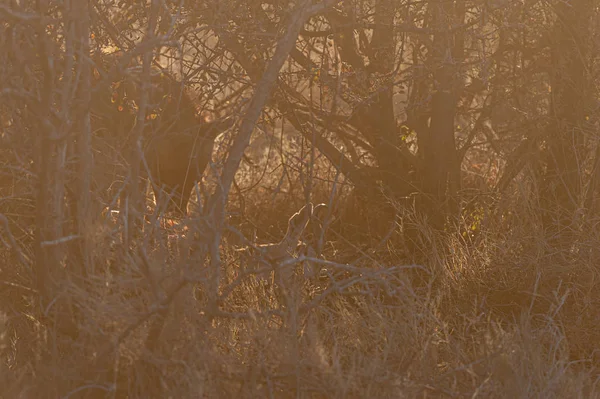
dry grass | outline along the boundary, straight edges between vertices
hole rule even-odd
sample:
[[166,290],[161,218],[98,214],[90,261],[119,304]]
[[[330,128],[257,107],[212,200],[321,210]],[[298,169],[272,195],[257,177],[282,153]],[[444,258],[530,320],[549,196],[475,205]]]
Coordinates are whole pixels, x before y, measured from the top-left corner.
[[[1,323],[0,346],[3,356],[0,374],[4,397],[304,397],[308,398],[363,397],[502,397],[597,397],[598,301],[598,238],[582,231],[575,250],[560,254],[544,243],[541,233],[516,208],[471,236],[425,236],[428,244],[418,265],[406,259],[400,233],[390,234],[384,245],[369,249],[335,231],[342,221],[336,221],[328,232],[321,272],[317,277],[304,280],[298,263],[295,301],[285,303],[276,295],[269,269],[239,269],[240,253],[232,243],[235,235],[227,236],[222,246],[224,300],[218,313],[209,317],[206,306],[206,269],[193,247],[193,232],[201,226],[198,219],[187,220],[188,229],[164,226],[156,231],[147,226],[137,244],[139,251],[127,252],[121,249],[114,220],[95,225],[97,273],[84,281],[66,280],[62,296],[76,310],[79,334],[74,337],[61,336],[55,328],[32,318],[32,302],[14,284],[20,279],[27,286],[26,270],[4,268],[3,301],[12,305],[12,313],[5,308]],[[281,237],[288,216],[298,208],[280,203],[275,213],[246,215],[261,236]],[[158,344],[149,352],[147,342],[157,319],[165,319]],[[415,218],[403,220],[427,231]],[[47,342],[56,342],[58,346],[48,349]]]

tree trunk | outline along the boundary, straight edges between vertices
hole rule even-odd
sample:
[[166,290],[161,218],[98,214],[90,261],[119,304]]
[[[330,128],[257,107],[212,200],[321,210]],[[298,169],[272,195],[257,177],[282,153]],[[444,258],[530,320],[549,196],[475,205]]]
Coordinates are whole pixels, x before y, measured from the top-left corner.
[[548,144],[545,156],[546,171],[540,194],[543,211],[543,222],[546,230],[552,239],[567,243],[572,241],[568,238],[576,228],[574,217],[583,200],[582,185],[582,174],[583,166],[580,162],[584,159],[584,137],[582,129],[589,103],[590,77],[586,65],[589,59],[590,39],[590,17],[593,13],[594,2],[590,0],[575,0],[569,3],[560,2],[556,5],[557,17],[552,44],[551,54],[552,68],[550,80],[551,86],[550,117],[551,121],[548,130]]
[[460,164],[454,136],[454,120],[456,112],[459,89],[462,83],[459,69],[463,58],[462,37],[457,33],[453,33],[453,25],[462,24],[464,19],[464,5],[462,1],[457,2],[456,9],[453,2],[443,1],[432,2],[433,22],[436,32],[434,36],[432,60],[433,76],[433,91],[431,105],[431,115],[429,129],[423,134],[419,136],[419,143],[424,159],[424,179],[423,190],[426,197],[423,202],[432,227],[438,230],[444,229],[449,217],[457,216],[458,208],[458,202],[457,195],[460,188]]
[[91,70],[88,60],[90,52],[90,27],[89,4],[87,0],[77,0],[71,6],[76,19],[75,36],[77,40],[76,52],[80,77],[77,90],[77,127],[76,131],[77,137],[76,158],[78,162],[76,166],[76,174],[77,178],[75,202],[76,233],[79,237],[76,257],[83,275],[93,273],[90,255],[90,248],[89,235],[87,229],[91,228],[91,216],[90,212],[91,200],[90,192],[91,188],[90,184],[92,164],[90,112],[89,107],[91,99]]

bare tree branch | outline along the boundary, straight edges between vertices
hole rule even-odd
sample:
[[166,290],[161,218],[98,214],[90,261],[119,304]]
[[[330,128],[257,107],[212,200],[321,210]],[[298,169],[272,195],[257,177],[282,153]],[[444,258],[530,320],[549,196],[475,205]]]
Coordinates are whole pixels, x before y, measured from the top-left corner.
[[210,214],[214,234],[210,250],[212,271],[214,279],[211,288],[211,307],[216,303],[219,281],[220,258],[219,253],[219,246],[225,214],[225,206],[230,189],[246,148],[249,144],[251,135],[254,128],[277,80],[279,72],[288,56],[295,47],[297,38],[306,21],[312,16],[337,3],[332,0],[328,0],[318,4],[310,6],[310,1],[305,0],[290,20],[283,22],[289,24],[287,31],[279,42],[274,55],[267,67],[256,89],[245,116],[241,123],[238,135],[234,141],[222,173],[220,181],[209,201],[206,212]]

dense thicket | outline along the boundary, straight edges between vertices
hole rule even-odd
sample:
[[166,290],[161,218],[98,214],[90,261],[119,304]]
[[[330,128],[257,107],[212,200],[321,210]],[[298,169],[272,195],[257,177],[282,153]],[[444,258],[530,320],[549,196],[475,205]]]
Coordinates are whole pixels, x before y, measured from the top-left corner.
[[[32,1],[0,0],[0,220],[4,245],[0,257],[0,381],[11,397],[286,396],[344,397],[439,396],[596,396],[598,295],[600,176],[600,9],[594,0],[551,1],[375,0],[271,2],[252,0],[150,1],[141,3],[109,0]],[[255,257],[283,236],[288,217],[309,201],[327,203],[327,212],[313,217],[292,260],[268,259],[270,267],[251,266]],[[294,283],[282,290],[271,274],[279,267],[295,267]],[[170,213],[175,204],[186,210],[189,194],[192,199],[186,217]]]

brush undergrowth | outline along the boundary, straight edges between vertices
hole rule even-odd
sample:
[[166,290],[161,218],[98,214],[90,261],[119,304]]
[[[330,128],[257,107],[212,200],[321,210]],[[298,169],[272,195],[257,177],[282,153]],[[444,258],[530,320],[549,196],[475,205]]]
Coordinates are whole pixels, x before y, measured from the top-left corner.
[[[583,228],[570,247],[559,249],[548,244],[534,222],[536,209],[518,206],[519,198],[499,215],[492,215],[475,230],[465,218],[464,234],[434,234],[410,211],[380,234],[381,245],[372,245],[373,231],[360,225],[380,216],[378,208],[359,213],[357,202],[341,197],[337,209],[340,216],[328,229],[317,273],[305,277],[306,262],[297,262],[294,283],[285,300],[278,294],[270,270],[251,267],[241,259],[239,234],[226,234],[221,246],[222,268],[219,311],[208,311],[210,280],[195,240],[203,225],[195,215],[181,224],[147,224],[129,252],[121,247],[118,220],[105,217],[89,228],[93,238],[95,273],[82,278],[65,278],[60,299],[69,304],[78,324],[76,336],[61,335],[59,326],[36,317],[30,270],[20,265],[9,251],[4,252],[0,333],[2,398],[74,397],[174,397],[300,397],[304,398],[529,397],[598,397],[597,381],[599,300],[598,271],[600,240]],[[288,216],[297,210],[289,200],[262,207],[270,199],[256,195],[238,227],[245,237],[258,236],[258,242],[275,241],[284,231]],[[417,258],[407,256],[402,231],[408,224],[421,231],[421,255]]]

